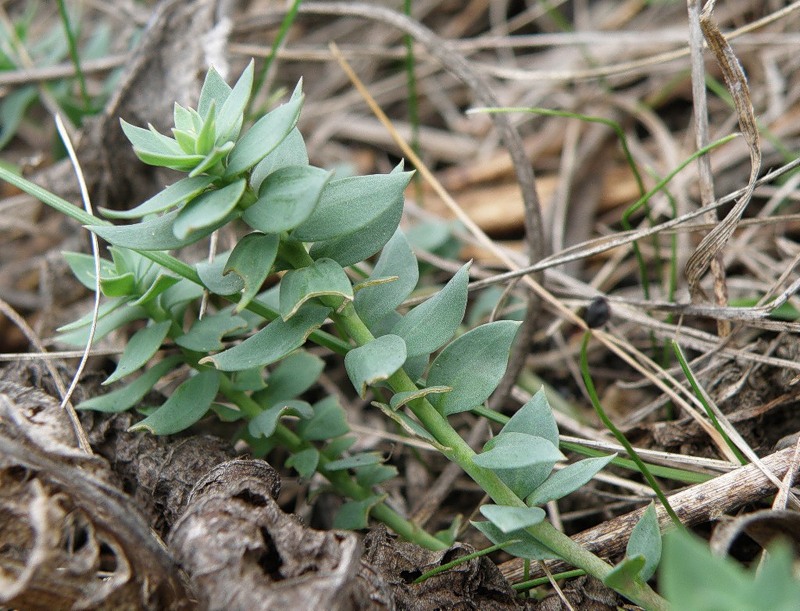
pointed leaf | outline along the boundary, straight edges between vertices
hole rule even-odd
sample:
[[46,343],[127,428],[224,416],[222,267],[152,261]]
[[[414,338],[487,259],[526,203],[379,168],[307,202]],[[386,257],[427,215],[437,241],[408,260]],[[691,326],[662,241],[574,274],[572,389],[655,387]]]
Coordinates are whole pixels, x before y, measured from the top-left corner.
[[450,393],[432,396],[430,400],[441,413],[448,415],[469,410],[481,404],[494,390],[501,379],[507,365],[510,349],[520,323],[512,321],[496,321],[472,329],[446,346],[431,365],[427,382],[427,386],[448,386],[454,389]]
[[180,130],[190,132],[195,131],[195,127],[194,120],[190,111],[176,102],[173,106],[173,121],[176,128]]
[[324,468],[328,471],[338,471],[379,464],[383,459],[379,454],[372,452],[357,454],[333,461],[329,462]]
[[86,400],[77,405],[75,409],[87,409],[110,413],[118,413],[136,406],[162,377],[177,367],[182,361],[181,356],[173,355],[156,364],[133,381],[118,389],[109,393]]
[[106,385],[116,381],[143,367],[160,348],[171,326],[171,321],[163,321],[144,328],[136,332],[130,339],[119,361],[115,370],[102,384]]
[[610,456],[590,458],[571,464],[558,471],[553,472],[550,476],[526,498],[526,505],[542,505],[552,500],[556,500],[564,497],[578,489],[587,483],[617,455],[615,454]]
[[177,210],[153,219],[130,225],[118,226],[111,225],[87,226],[86,228],[108,242],[117,246],[139,250],[173,250],[189,245],[203,238],[232,219],[235,215],[230,215],[181,239],[176,237],[173,232],[173,225],[181,211]]
[[260,291],[262,285],[271,272],[278,250],[280,236],[272,234],[252,233],[245,236],[237,243],[228,259],[223,271],[224,275],[236,274],[243,281],[243,291],[236,308],[237,313],[242,311]]
[[300,421],[297,425],[297,434],[306,441],[318,441],[337,438],[345,434],[350,430],[346,420],[345,412],[334,396],[329,396],[314,405],[314,416],[309,420]]
[[[473,522],[470,523],[488,538],[493,544],[498,545],[503,544],[503,550],[512,555],[518,557],[533,560],[540,560],[555,559],[559,558],[558,554],[541,544],[531,535],[524,531],[518,531],[511,533],[505,533],[496,526],[490,522]],[[511,541],[517,541],[512,544]]]
[[202,418],[208,410],[217,393],[219,385],[219,373],[212,370],[206,370],[182,383],[173,393],[166,402],[148,417],[130,427],[129,431],[147,430],[154,434],[159,435],[173,434],[184,430]]
[[347,301],[352,300],[353,296],[352,286],[349,279],[341,266],[333,260],[327,259],[319,259],[309,266],[287,272],[281,281],[280,288],[280,311],[282,318],[286,321],[293,317],[308,300],[316,297],[327,296],[339,297]]
[[316,383],[325,366],[325,362],[319,357],[301,349],[285,358],[280,363],[269,375],[266,389],[258,393],[254,398],[263,405],[269,405],[279,401],[295,398],[303,393]]
[[204,230],[208,227],[218,227],[220,222],[227,217],[233,211],[244,192],[246,182],[243,178],[222,188],[206,192],[196,197],[185,206],[179,210],[173,225],[173,233],[175,237],[182,240],[198,231]]
[[639,555],[632,557],[626,556],[603,580],[604,585],[617,590],[624,590],[629,589],[639,580],[639,576],[645,565],[645,558]]
[[333,525],[333,529],[352,530],[365,529],[368,525],[368,517],[372,508],[386,498],[386,495],[374,495],[362,500],[348,502],[342,505],[334,519]]
[[194,321],[189,331],[176,339],[175,343],[188,350],[199,352],[208,352],[224,348],[222,338],[233,333],[247,329],[248,325],[246,320],[238,316],[234,316],[229,312],[222,312],[217,314],[207,315],[200,319]]
[[256,438],[261,437],[268,438],[272,436],[277,426],[279,419],[285,415],[295,415],[307,419],[312,417],[314,413],[313,409],[307,402],[298,400],[290,400],[275,404],[252,419],[248,425],[248,430],[249,434]]
[[147,155],[183,158],[187,156],[176,141],[157,132],[154,128],[146,129],[135,126],[121,119],[119,120],[124,133],[136,151]]
[[626,549],[626,556],[631,558],[640,557],[644,558],[645,562],[638,576],[643,581],[649,580],[655,573],[661,558],[662,544],[661,537],[655,505],[651,503],[647,508],[640,519],[632,530]]
[[231,252],[219,254],[212,262],[204,261],[196,263],[196,270],[204,286],[212,293],[225,296],[234,295],[241,292],[244,288],[244,283],[241,277],[235,274],[222,275]]
[[516,411],[512,417],[503,427],[502,432],[516,432],[539,436],[549,440],[553,444],[557,446],[559,442],[559,431],[552,411],[543,388],[534,394],[528,402]]
[[511,433],[501,433],[487,443],[484,452],[473,457],[473,462],[482,467],[490,469],[515,469],[540,464],[546,464],[566,459],[562,453],[549,441],[543,438],[520,433]]
[[397,229],[402,216],[403,200],[398,198],[382,214],[356,232],[329,240],[314,243],[310,250],[310,254],[314,259],[325,257],[333,259],[344,267],[350,266],[362,261],[378,252],[386,244]]
[[302,135],[296,126],[277,147],[253,168],[250,179],[251,188],[258,191],[268,175],[282,168],[290,166],[307,166],[309,162],[307,150]]
[[[70,267],[73,274],[79,282],[92,291],[95,290],[95,264],[94,257],[88,254],[73,252],[63,252],[62,255]],[[100,278],[110,276],[116,273],[116,267],[113,262],[106,259],[100,258]]]
[[229,156],[225,176],[235,176],[253,167],[277,147],[296,125],[304,97],[300,94],[291,98],[288,102],[272,110],[254,124],[240,139]]
[[217,113],[216,120],[216,138],[218,143],[227,140],[235,140],[238,135],[237,125],[241,127],[244,111],[250,98],[253,82],[254,62],[252,59],[227,97]]
[[412,175],[409,171],[379,175],[359,176],[332,180],[323,192],[321,199],[313,213],[307,220],[293,231],[292,238],[302,241],[314,242],[334,239],[360,231],[403,201],[403,193]]
[[[94,343],[98,342],[113,331],[128,324],[134,320],[146,318],[147,314],[141,307],[115,304],[114,308],[105,315],[98,319],[94,335]],[[78,322],[87,321],[83,326],[74,326],[68,325],[60,329],[68,332],[60,333],[55,338],[57,342],[75,346],[85,346],[89,336],[91,313]],[[74,330],[67,331],[67,327]]]
[[[469,263],[461,268],[441,290],[405,315],[393,328],[392,333],[399,336],[405,340],[409,357],[431,353],[445,344],[455,333],[464,315],[466,308]],[[506,358],[503,365],[505,369]]]
[[385,246],[370,276],[371,280],[377,279],[389,276],[396,276],[397,280],[390,282],[366,286],[355,293],[354,305],[358,314],[371,330],[374,325],[390,312],[395,310],[411,293],[416,286],[419,278],[419,270],[416,258],[403,233],[398,230]]
[[223,371],[233,371],[249,369],[270,364],[283,358],[302,345],[309,334],[323,324],[330,310],[326,307],[315,304],[308,304],[289,320],[275,319],[260,331],[240,344],[213,356],[203,358],[200,363],[208,363]]
[[364,487],[371,487],[377,485],[395,477],[399,474],[396,467],[390,465],[378,464],[356,467],[356,480],[358,484]]
[[288,467],[293,468],[297,471],[301,478],[308,480],[313,476],[317,469],[320,455],[316,448],[309,448],[291,455],[287,458],[284,464]]
[[156,195],[131,210],[117,210],[101,208],[103,215],[109,218],[122,219],[140,218],[149,214],[160,213],[194,198],[205,190],[214,181],[214,177],[208,176],[197,176],[180,180],[161,191]]
[[233,148],[234,142],[226,142],[218,146],[214,146],[207,151],[203,150],[200,154],[206,153],[203,159],[195,165],[189,174],[189,177],[196,177],[207,172],[211,172],[215,166],[221,162]]
[[406,347],[403,339],[395,335],[385,335],[375,339],[364,345],[351,350],[345,355],[345,367],[351,382],[361,397],[365,397],[368,386],[384,381],[401,368],[406,359]]
[[546,516],[545,512],[541,508],[535,507],[517,507],[488,504],[480,507],[481,514],[488,519],[494,525],[504,533],[508,533],[526,528],[542,522]]
[[279,169],[268,175],[261,184],[258,199],[243,213],[243,220],[253,228],[266,233],[277,233],[293,229],[304,221],[312,214],[331,175],[322,169],[307,166],[290,166]]
[[224,104],[231,92],[231,88],[219,74],[212,65],[207,73],[200,93],[197,112],[205,120],[214,107],[221,108]]

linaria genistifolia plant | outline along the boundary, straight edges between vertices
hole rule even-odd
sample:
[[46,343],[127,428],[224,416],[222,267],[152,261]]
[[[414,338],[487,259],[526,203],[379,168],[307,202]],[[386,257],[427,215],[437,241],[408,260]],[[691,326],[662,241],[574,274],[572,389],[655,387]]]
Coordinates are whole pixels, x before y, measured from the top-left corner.
[[[554,465],[564,458],[558,449],[558,432],[544,393],[537,393],[477,455],[452,427],[447,417],[481,406],[501,380],[519,323],[501,319],[458,333],[467,305],[468,265],[463,266],[441,290],[403,315],[396,310],[418,285],[418,264],[407,240],[398,228],[410,174],[399,166],[387,175],[339,177],[309,164],[303,139],[296,127],[304,96],[299,84],[287,102],[268,113],[243,133],[244,112],[252,92],[252,62],[231,89],[213,68],[205,79],[196,110],[175,104],[172,136],[121,122],[124,131],[142,162],[183,172],[186,176],[130,211],[102,211],[107,218],[139,221],[119,226],[101,220],[0,167],[1,177],[82,223],[112,246],[100,265],[100,286],[107,300],[101,310],[95,337],[100,338],[136,319],[147,322],[131,336],[108,383],[126,380],[126,386],[80,404],[80,408],[111,412],[137,408],[156,382],[180,366],[192,371],[163,404],[142,410],[148,415],[131,428],[159,434],[179,433],[213,411],[221,420],[242,422],[240,436],[261,456],[279,444],[291,454],[287,464],[305,478],[321,473],[346,500],[334,524],[343,528],[362,528],[371,516],[417,544],[440,550],[450,544],[425,532],[385,504],[379,485],[396,474],[376,453],[352,453],[346,414],[333,395],[311,404],[299,398],[316,381],[325,363],[302,348],[310,341],[344,355],[344,365],[356,392],[364,398],[369,387],[381,387],[378,396],[391,398],[374,404],[408,433],[431,444],[473,478],[494,501],[481,509],[486,521],[475,525],[495,543],[514,540],[506,550],[526,558],[561,558],[614,586],[624,596],[649,609],[666,609],[666,602],[646,585],[658,560],[660,541],[654,512],[629,546],[629,557],[616,569],[578,545],[547,522],[540,505],[576,490],[613,458],[591,458],[552,472]],[[213,262],[187,263],[168,254],[203,239],[231,222],[250,231],[228,252],[220,254]],[[66,256],[76,276],[89,287],[95,286],[94,261],[87,255],[72,253]],[[90,315],[61,329],[61,341],[80,345],[88,340]],[[357,264],[381,252],[370,275],[355,282]],[[211,295],[210,311],[200,319],[197,305],[205,290]],[[273,287],[261,293],[266,279],[284,271]],[[339,337],[320,329],[331,320]]]

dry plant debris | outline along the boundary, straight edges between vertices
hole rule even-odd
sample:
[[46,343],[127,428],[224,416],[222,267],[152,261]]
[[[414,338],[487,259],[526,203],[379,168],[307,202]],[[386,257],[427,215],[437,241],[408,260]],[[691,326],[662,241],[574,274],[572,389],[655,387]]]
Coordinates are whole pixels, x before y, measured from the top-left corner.
[[[704,4],[673,2],[617,1],[512,3],[416,1],[406,19],[394,3],[306,2],[278,50],[259,103],[303,77],[307,102],[300,123],[313,161],[322,167],[347,166],[358,172],[388,171],[405,152],[374,116],[338,64],[328,44],[334,42],[402,138],[412,143],[425,167],[492,242],[453,224],[449,250],[435,240],[454,213],[429,182],[410,185],[403,226],[421,232],[416,254],[433,273],[451,274],[472,257],[476,319],[493,315],[477,306],[479,287],[496,286],[499,309],[527,312],[528,342],[510,369],[523,372],[493,399],[492,405],[509,416],[543,381],[563,399],[557,413],[560,431],[611,448],[612,438],[598,427],[578,371],[582,310],[598,296],[608,297],[612,317],[590,345],[589,363],[604,406],[636,447],[666,453],[661,462],[718,479],[667,494],[690,524],[708,523],[736,510],[750,515],[716,536],[717,548],[727,550],[742,529],[761,542],[777,528],[797,541],[792,492],[798,419],[798,302],[794,296],[799,247],[797,152],[799,148],[798,3],[730,1]],[[78,453],[49,372],[25,362],[30,343],[7,316],[0,316],[4,358],[0,403],[0,437],[2,605],[32,608],[48,606],[178,608],[198,600],[209,606],[296,602],[311,580],[319,604],[333,608],[428,608],[435,603],[476,608],[563,608],[556,594],[542,602],[515,599],[490,562],[472,560],[446,581],[413,587],[402,561],[419,569],[441,563],[443,555],[415,550],[377,529],[359,543],[354,535],[316,531],[282,512],[296,512],[315,528],[327,528],[337,501],[324,494],[304,500],[317,483],[299,481],[288,468],[277,475],[265,463],[234,461],[227,428],[204,423],[196,438],[159,439],[127,432],[130,416],[83,418],[96,458]],[[118,44],[82,66],[91,89],[98,93],[110,70],[123,69],[104,109],[74,133],[95,205],[127,210],[171,179],[137,163],[117,126],[117,117],[166,128],[174,101],[193,104],[209,61],[233,77],[250,60],[268,57],[286,10],[264,0],[242,3],[170,0],[146,5],[124,2],[116,14],[103,4],[82,8],[81,23],[109,27]],[[69,276],[57,251],[86,249],[85,235],[75,226],[4,185],[0,205],[0,300],[25,318],[45,345],[57,326],[74,319],[89,297]],[[428,531],[449,528],[455,516],[473,516],[483,492],[437,456],[407,443],[350,390],[343,373],[323,378],[324,391],[339,394],[360,434],[358,448],[383,450],[403,474],[385,492],[408,515],[425,515]],[[550,520],[602,555],[617,559],[649,493],[631,470],[618,469],[548,509]],[[53,132],[42,108],[25,118],[0,156],[46,187],[79,202],[71,165],[50,159]],[[673,338],[682,347],[707,398],[763,463],[739,468],[666,347]],[[75,74],[68,62],[57,65],[33,64],[0,71],[2,97],[27,85],[41,86]],[[569,582],[564,592],[575,608],[614,608],[621,601],[588,580]],[[711,150],[705,171],[691,162],[628,217],[626,210],[702,147],[738,130],[745,135]],[[209,550],[193,530],[219,510],[242,535]],[[568,111],[572,117],[537,114],[464,114],[469,108],[486,105]],[[284,571],[275,581],[230,593],[218,585],[241,569],[252,581]],[[463,414],[457,424],[475,448],[490,435],[472,414]],[[412,101],[404,67],[406,33],[412,37],[417,99]],[[125,339],[111,336],[95,353],[94,368],[106,367]],[[762,517],[766,500],[779,489],[763,471],[786,480],[783,503]],[[499,554],[493,557],[511,582],[522,579],[522,563]],[[39,7],[30,36],[59,23],[54,10]],[[0,6],[3,22],[21,19],[24,2]],[[67,380],[77,360],[66,352],[55,370]],[[308,568],[293,546],[300,540],[318,556]],[[629,165],[611,121],[621,128],[641,183]],[[460,539],[480,549],[487,542],[466,527]],[[704,123],[693,106],[698,86],[705,91]],[[522,282],[501,274],[511,268],[531,272]],[[98,393],[90,374],[81,393]]]

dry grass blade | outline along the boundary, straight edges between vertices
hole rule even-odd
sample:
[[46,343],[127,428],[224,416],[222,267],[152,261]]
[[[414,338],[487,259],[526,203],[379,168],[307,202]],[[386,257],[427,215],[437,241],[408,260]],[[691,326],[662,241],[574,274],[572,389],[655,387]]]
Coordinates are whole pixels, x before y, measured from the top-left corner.
[[700,16],[700,26],[721,70],[728,89],[732,97],[738,117],[740,127],[750,150],[751,168],[747,188],[734,207],[721,223],[705,236],[686,264],[685,271],[690,290],[693,295],[701,295],[700,279],[732,235],[753,193],[761,164],[761,150],[758,130],[748,84],[743,69],[727,41],[712,18],[712,14],[715,2],[712,0],[706,4]]

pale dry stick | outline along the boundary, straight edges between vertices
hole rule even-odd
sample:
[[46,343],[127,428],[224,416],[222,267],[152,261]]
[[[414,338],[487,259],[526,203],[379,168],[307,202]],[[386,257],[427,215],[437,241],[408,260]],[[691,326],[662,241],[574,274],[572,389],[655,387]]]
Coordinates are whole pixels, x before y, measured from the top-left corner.
[[[485,64],[475,63],[474,65],[484,73],[508,80],[530,81],[553,80],[563,81],[592,79],[624,74],[687,57],[689,53],[689,49],[685,47],[676,50],[658,54],[641,59],[596,68],[568,71],[545,71],[508,68]],[[779,20],[800,8],[800,0],[792,4],[751,23],[731,31],[727,36],[728,40],[732,40],[738,37]]]
[[[57,360],[82,357],[85,351],[52,351],[44,353],[0,353],[0,362],[16,361],[20,360],[24,361],[45,360]],[[104,356],[119,355],[123,351],[116,349],[95,349],[90,352],[90,356]]]
[[[62,79],[76,76],[75,66],[71,63],[49,66],[33,67],[15,70],[5,70],[0,73],[0,87],[8,86],[12,87],[35,83],[41,84],[49,81]],[[130,53],[121,53],[95,59],[81,59],[81,69],[85,75],[100,73],[124,66],[131,58]]]
[[699,23],[706,41],[713,52],[733,101],[741,130],[749,149],[751,165],[750,174],[745,192],[722,221],[704,237],[687,262],[685,268],[685,274],[692,296],[701,296],[700,281],[701,277],[729,240],[753,194],[761,164],[761,150],[759,134],[748,86],[743,70],[729,44],[712,18],[715,0],[708,0],[699,17]]
[[[756,465],[747,465],[708,481],[691,487],[668,497],[670,504],[687,527],[714,520],[746,504],[758,501],[774,493],[775,487]],[[614,557],[623,553],[632,529],[639,521],[646,508],[642,508],[603,523],[573,536],[574,540],[590,551],[608,557]],[[792,472],[795,448],[788,448],[772,454],[762,459],[767,468],[779,478],[785,477],[787,473]],[[513,582],[523,580],[523,560],[514,559],[499,566],[507,579]],[[658,506],[657,513],[662,532],[671,528],[673,524],[663,508]],[[560,572],[568,567],[565,563],[557,561],[548,565],[553,572]],[[541,576],[532,574],[532,578]]]
[[[101,291],[100,282],[100,264],[99,243],[96,235],[90,231],[90,237],[94,266],[95,281],[94,286],[94,300],[88,338],[84,351],[69,387],[63,396],[60,406],[64,410],[70,403],[70,399],[79,382],[80,377],[87,363],[96,331],[99,312]],[[64,125],[60,114],[55,114],[56,127],[76,174],[85,211],[93,216],[93,210],[88,190],[81,166],[76,154],[69,135]]]
[[545,574],[551,586],[556,592],[559,598],[564,604],[568,611],[576,611],[563,592],[558,583],[553,576],[546,563],[546,562],[540,560],[536,563]]
[[800,466],[800,437],[795,444],[790,467],[784,477],[783,482],[784,486],[780,490],[775,499],[772,505],[772,510],[786,509],[789,499],[788,492],[794,484],[796,475]]
[[[0,299],[0,313],[4,314],[12,323],[16,325],[38,352],[45,354],[46,350],[40,339],[23,318],[4,300]],[[71,403],[66,403],[66,411],[70,420],[80,448],[88,455],[93,454],[88,438],[80,423],[79,419],[75,410]],[[45,365],[48,372],[51,376],[58,391],[62,397],[66,395],[66,388],[57,370],[49,359],[44,359]]]
[[[502,249],[498,247],[453,199],[404,139],[394,130],[391,121],[377,105],[366,88],[344,58],[333,47],[332,51],[355,86],[363,96],[372,111],[390,132],[400,148],[451,211],[473,235],[479,243],[497,257],[510,269],[514,270],[519,267],[512,258]],[[599,330],[594,330],[595,337],[599,338],[606,346],[647,378],[679,404],[684,406],[686,410],[706,432],[713,441],[721,453],[733,461],[735,458],[720,434],[697,410],[702,407],[694,396],[689,395],[689,399],[698,405],[694,409],[664,382],[640,363],[645,363],[654,370],[660,370],[657,365],[634,347],[626,345],[630,355],[617,345],[618,339]],[[583,330],[588,330],[585,322],[562,303],[530,276],[524,276],[524,282],[541,298]],[[667,379],[680,390],[684,390],[672,376],[664,374]]]
[[[695,130],[695,140],[698,151],[710,144],[704,59],[703,54],[703,37],[700,22],[700,0],[688,0],[689,41],[691,64],[691,77]],[[701,205],[705,206],[714,200],[714,181],[711,165],[710,155],[706,154],[697,159]],[[725,280],[725,270],[721,251],[717,251],[710,262],[716,304],[722,307],[728,306],[728,292]],[[720,337],[727,337],[731,332],[731,326],[729,322],[717,318],[717,332]],[[720,220],[716,210],[711,210],[705,217],[707,222],[715,224]]]
[[700,392],[703,396],[707,404],[716,417],[721,427],[730,439],[745,456],[752,463],[759,467],[767,478],[777,487],[779,491],[784,493],[795,510],[800,509],[800,502],[794,494],[786,487],[784,483],[772,473],[769,470],[738,431],[730,422],[727,417],[719,408],[707,392],[703,386],[698,386]]

